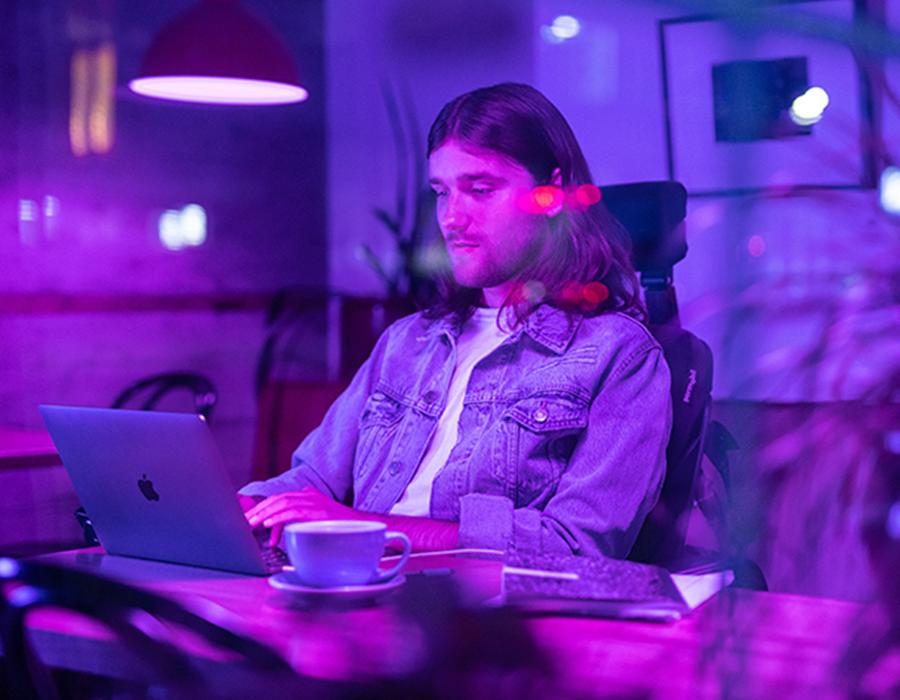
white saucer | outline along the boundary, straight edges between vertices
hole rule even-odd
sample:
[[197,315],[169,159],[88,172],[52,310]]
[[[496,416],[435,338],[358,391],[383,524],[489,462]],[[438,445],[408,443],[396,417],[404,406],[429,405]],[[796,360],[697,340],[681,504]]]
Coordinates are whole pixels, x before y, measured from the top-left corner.
[[406,581],[405,576],[400,575],[386,582],[373,584],[352,585],[320,588],[305,586],[297,582],[295,575],[290,572],[281,572],[268,578],[269,585],[277,590],[297,595],[309,600],[318,599],[350,602],[377,598],[402,586]]

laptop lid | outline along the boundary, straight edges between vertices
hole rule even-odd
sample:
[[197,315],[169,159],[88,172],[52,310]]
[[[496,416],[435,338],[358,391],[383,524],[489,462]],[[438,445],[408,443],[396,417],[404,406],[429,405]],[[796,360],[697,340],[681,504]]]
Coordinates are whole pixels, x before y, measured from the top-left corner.
[[259,547],[238,503],[235,490],[204,418],[194,414],[41,405],[40,411],[77,493],[89,515],[102,546],[110,554],[136,557],[258,575],[266,574]]

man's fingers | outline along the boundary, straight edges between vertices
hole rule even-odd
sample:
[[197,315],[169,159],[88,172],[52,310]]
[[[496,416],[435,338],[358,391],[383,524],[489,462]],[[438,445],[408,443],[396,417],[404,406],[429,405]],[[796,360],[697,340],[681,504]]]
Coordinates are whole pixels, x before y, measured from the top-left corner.
[[254,508],[262,499],[263,501],[262,497],[247,496],[238,494],[238,498],[239,504],[243,512],[247,512]]
[[267,520],[277,513],[287,510],[295,510],[302,509],[308,502],[307,498],[299,494],[275,496],[260,504],[257,508],[252,511],[248,511],[246,515],[251,526],[255,526]]
[[265,499],[254,506],[245,512],[245,515],[249,521],[253,519],[261,512],[272,507],[273,504],[280,502],[283,498],[285,494],[276,494]]
[[269,541],[269,546],[275,547],[279,544],[284,526],[284,525],[279,523],[271,528],[270,536]]
[[262,523],[264,527],[271,528],[294,522],[301,522],[324,519],[323,514],[317,510],[302,510],[288,509],[274,514],[268,518]]
[[305,488],[300,491],[290,492],[284,492],[270,496],[245,512],[247,519],[254,525],[262,520],[268,515],[284,507],[296,507],[313,502],[316,497],[322,498],[321,494],[313,489],[309,488]]

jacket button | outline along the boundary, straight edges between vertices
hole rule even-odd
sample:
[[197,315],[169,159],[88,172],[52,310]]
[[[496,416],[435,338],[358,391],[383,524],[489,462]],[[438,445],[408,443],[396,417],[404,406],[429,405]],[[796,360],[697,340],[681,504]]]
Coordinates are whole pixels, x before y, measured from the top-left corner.
[[549,417],[548,412],[543,408],[539,408],[534,411],[533,416],[534,420],[539,423],[543,423],[547,421]]
[[401,471],[402,465],[399,461],[394,461],[389,464],[389,470],[390,474],[395,476]]
[[423,398],[428,403],[433,403],[438,398],[438,394],[435,390],[430,390],[426,392]]

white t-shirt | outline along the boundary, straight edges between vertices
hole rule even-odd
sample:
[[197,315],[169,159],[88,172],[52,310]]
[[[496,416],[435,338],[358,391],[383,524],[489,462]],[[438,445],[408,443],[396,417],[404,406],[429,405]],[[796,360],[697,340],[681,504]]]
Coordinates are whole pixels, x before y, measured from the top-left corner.
[[478,308],[464,325],[457,341],[457,351],[456,366],[450,383],[446,405],[424,456],[417,470],[402,496],[389,512],[393,514],[417,516],[429,516],[432,486],[434,479],[447,460],[458,439],[458,424],[468,383],[474,366],[502,343],[509,333],[497,328],[498,308]]

